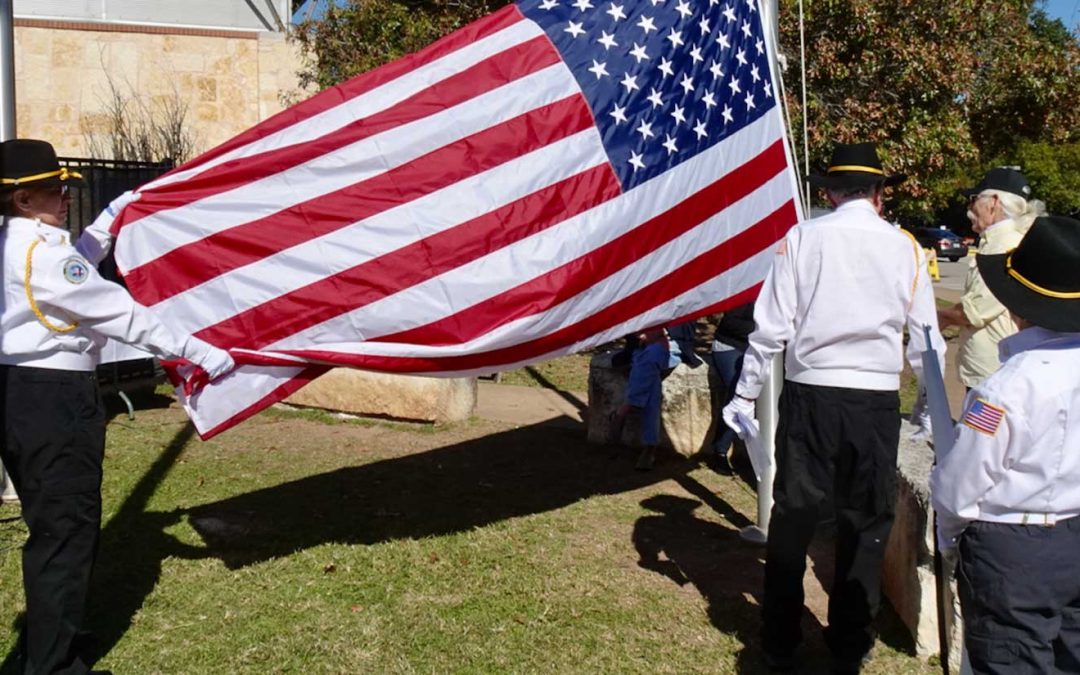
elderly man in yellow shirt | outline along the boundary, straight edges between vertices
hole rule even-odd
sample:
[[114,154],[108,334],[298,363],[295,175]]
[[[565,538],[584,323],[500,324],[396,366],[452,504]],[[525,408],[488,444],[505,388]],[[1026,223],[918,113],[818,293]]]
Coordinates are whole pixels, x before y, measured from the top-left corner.
[[[971,258],[960,303],[938,311],[940,327],[959,326],[962,330],[958,367],[961,381],[970,390],[999,368],[998,342],[1019,331],[1007,310],[988,289],[979,272],[975,256]],[[1031,189],[1024,175],[1013,168],[999,167],[990,170],[977,186],[966,191],[969,201],[968,217],[974,232],[980,236],[978,254],[1002,254],[1016,248],[1036,217],[1046,214],[1042,202],[1030,199]]]

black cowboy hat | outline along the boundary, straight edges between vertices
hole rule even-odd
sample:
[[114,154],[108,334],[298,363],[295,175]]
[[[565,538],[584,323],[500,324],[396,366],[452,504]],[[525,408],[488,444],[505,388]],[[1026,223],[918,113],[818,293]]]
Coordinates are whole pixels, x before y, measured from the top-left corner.
[[9,189],[28,186],[61,185],[84,187],[86,184],[81,175],[59,165],[55,151],[52,145],[45,141],[29,139],[12,139],[0,143],[0,188]]
[[1036,219],[1028,232],[1016,248],[1006,254],[977,256],[978,268],[988,288],[999,301],[1015,314],[1036,325],[1062,332],[1080,332],[1080,275],[1076,272],[1080,264],[1080,221],[1060,216],[1044,216]]
[[998,167],[990,170],[976,186],[963,191],[964,196],[970,197],[981,193],[986,190],[996,190],[1011,193],[1030,200],[1032,191],[1027,180],[1020,171],[1007,167]]
[[850,144],[836,144],[825,175],[811,174],[808,179],[812,186],[829,189],[856,187],[869,187],[879,183],[889,187],[906,181],[907,175],[899,174],[890,176],[885,173],[877,153],[876,144],[871,142]]

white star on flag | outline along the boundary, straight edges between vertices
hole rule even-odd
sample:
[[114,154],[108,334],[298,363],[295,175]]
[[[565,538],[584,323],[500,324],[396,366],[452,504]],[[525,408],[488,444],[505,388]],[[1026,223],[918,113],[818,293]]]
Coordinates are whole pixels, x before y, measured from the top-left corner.
[[608,114],[615,119],[617,124],[629,121],[625,114],[626,108],[625,106],[620,106],[616,103],[613,108],[613,110]]
[[733,22],[737,19],[734,10],[730,5],[726,5],[723,13],[725,18],[728,23]]
[[654,136],[654,134],[651,129],[651,124],[650,124],[644,120],[642,120],[639,126],[636,130],[645,140]]
[[694,90],[694,86],[692,78],[688,75],[684,75],[682,80],[679,85],[683,87],[685,93],[688,94]]
[[747,92],[746,98],[745,99],[745,103],[748,109],[752,109],[756,108],[753,95],[751,92]]
[[661,61],[658,67],[665,77],[669,76],[673,76],[674,72],[671,61],[665,57],[661,57]]
[[693,128],[693,130],[699,140],[708,136],[708,132],[706,130],[704,119],[701,119]]
[[682,106],[676,105],[674,109],[670,114],[675,120],[677,125],[678,124],[686,122],[686,119],[684,113],[684,107]]
[[671,42],[673,48],[676,48],[684,44],[681,33],[672,28],[669,34],[665,39]]
[[689,4],[684,0],[680,0],[675,10],[681,15],[682,15],[683,19],[687,18],[693,14]]
[[646,168],[643,160],[643,154],[631,151],[631,157],[629,163],[633,166],[635,171]]
[[661,107],[663,104],[662,95],[660,91],[655,88],[651,88],[651,93],[647,96],[647,100],[652,104],[653,108]]
[[644,31],[647,36],[650,31],[657,31],[655,24],[654,19],[643,15],[639,21],[636,25],[640,27]]
[[609,50],[613,47],[619,46],[617,42],[614,38],[614,34],[610,34],[605,31],[602,31],[601,37],[596,41],[605,47],[605,49]]
[[605,13],[609,14],[615,22],[628,17],[623,10],[624,5],[617,5],[611,2],[609,9]]
[[676,145],[675,138],[670,135],[666,135],[666,139],[663,145],[667,150],[669,155],[679,151]]
[[595,60],[593,60],[593,64],[588,70],[593,73],[598,80],[602,77],[608,76],[609,74],[606,68],[606,63],[602,63]]
[[635,43],[633,48],[630,53],[631,56],[634,57],[637,63],[641,63],[641,61],[650,59],[645,49],[644,45],[640,45]]
[[568,27],[564,29],[564,32],[571,34],[575,39],[586,32],[583,28],[581,23],[577,23],[570,21],[572,22],[568,22]]
[[733,75],[728,85],[731,90],[733,96],[736,94],[741,93],[742,90],[737,77]]
[[639,89],[636,76],[632,76],[627,72],[620,84],[626,88],[627,93]]

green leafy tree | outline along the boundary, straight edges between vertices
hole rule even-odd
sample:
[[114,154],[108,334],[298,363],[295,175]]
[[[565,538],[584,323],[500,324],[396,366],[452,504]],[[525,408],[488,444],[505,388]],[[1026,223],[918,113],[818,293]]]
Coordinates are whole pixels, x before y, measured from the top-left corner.
[[301,87],[323,89],[422,48],[490,11],[486,0],[350,0],[343,8],[331,5],[322,21],[304,21],[293,31],[292,38],[299,44],[307,63],[299,74]]
[[[1080,129],[1080,66],[1077,41],[1059,22],[1050,20],[1031,0],[1004,3],[999,0],[955,0],[945,3],[929,3],[922,0],[824,0],[804,4],[807,53],[807,114],[811,167],[823,166],[834,142],[877,140],[888,169],[908,174],[910,180],[895,190],[894,212],[908,222],[930,222],[994,160],[1014,155],[1022,142],[1071,142]],[[781,0],[781,48],[787,55],[799,55],[798,0]],[[802,114],[797,70],[787,72],[787,95],[795,129],[801,129]]]

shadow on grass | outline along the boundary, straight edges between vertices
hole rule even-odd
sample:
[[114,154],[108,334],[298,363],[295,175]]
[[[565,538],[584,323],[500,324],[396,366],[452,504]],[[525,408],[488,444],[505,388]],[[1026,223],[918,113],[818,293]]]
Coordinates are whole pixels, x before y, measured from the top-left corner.
[[567,429],[563,418],[420,453],[311,476],[189,509],[190,522],[207,544],[211,555],[235,569],[327,543],[370,544],[399,539],[413,539],[462,532],[511,518],[555,510],[587,498],[637,489],[683,473],[693,466],[684,460],[668,458],[649,473],[632,471],[633,452],[621,453],[618,459],[609,459],[609,449],[587,445],[580,427]]
[[[638,552],[640,566],[667,577],[679,585],[692,584],[708,603],[708,617],[717,630],[738,640],[743,645],[736,655],[734,673],[765,673],[758,633],[764,569],[764,548],[742,541],[737,529],[698,517],[694,512],[702,505],[701,501],[669,495],[658,495],[644,500],[641,505],[657,514],[641,517],[634,526],[633,542]],[[707,504],[736,524],[750,524],[722,499],[709,493]],[[820,624],[809,611],[804,611],[803,628],[808,638],[820,632]],[[828,667],[814,653],[803,667]],[[692,494],[702,498],[701,490],[691,489]]]

